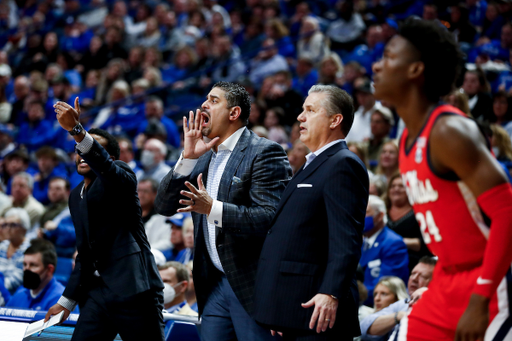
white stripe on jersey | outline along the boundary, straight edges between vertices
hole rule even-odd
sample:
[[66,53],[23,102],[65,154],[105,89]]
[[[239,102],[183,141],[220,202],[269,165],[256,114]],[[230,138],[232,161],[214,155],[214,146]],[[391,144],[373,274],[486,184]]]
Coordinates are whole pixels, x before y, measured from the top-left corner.
[[[485,336],[484,341],[492,341],[504,323],[510,315],[509,308],[510,310],[508,296],[507,278],[505,276],[500,283],[496,291],[498,303],[498,308],[499,312],[491,322],[486,332]],[[510,330],[507,336],[502,340],[512,340],[512,334]]]
[[476,199],[471,191],[467,185],[461,181],[458,181],[457,183],[462,196],[466,204],[470,214],[476,224],[482,233],[487,240],[489,237],[489,231],[490,229],[485,223],[479,207],[477,203]]

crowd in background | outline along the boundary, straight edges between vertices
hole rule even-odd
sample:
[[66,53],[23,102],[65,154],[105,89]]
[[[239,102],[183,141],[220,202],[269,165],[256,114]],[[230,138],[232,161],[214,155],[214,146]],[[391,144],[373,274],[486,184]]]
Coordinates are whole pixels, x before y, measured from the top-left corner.
[[[79,96],[82,124],[87,128],[103,128],[119,138],[122,159],[136,172],[144,225],[158,263],[166,270],[172,260],[191,266],[193,254],[193,231],[190,218],[183,215],[164,217],[155,213],[154,204],[158,184],[180,156],[182,145],[182,116],[200,106],[212,85],[219,81],[239,82],[248,90],[253,99],[248,127],[261,136],[277,142],[285,148],[294,172],[302,166],[309,151],[299,139],[300,134],[297,119],[310,87],[315,84],[337,85],[352,95],[356,106],[354,124],[347,138],[350,149],[360,157],[368,167],[372,196],[367,213],[373,219],[374,233],[364,236],[372,245],[364,246],[360,272],[362,302],[381,311],[384,282],[394,289],[395,302],[407,296],[405,285],[421,258],[430,255],[421,234],[398,171],[398,140],[404,125],[392,108],[374,99],[371,79],[373,62],[385,56],[385,45],[398,30],[401,21],[412,15],[434,21],[454,34],[466,56],[465,70],[455,90],[444,100],[479,121],[496,157],[510,177],[512,165],[512,53],[512,1],[457,0],[310,0],[170,0],[166,1],[54,0],[0,0],[0,215],[0,306],[8,304],[8,297],[23,289],[26,252],[44,254],[49,247],[63,265],[73,257],[75,238],[67,202],[70,190],[83,180],[75,170],[74,141],[56,122],[53,104],[62,100],[72,105]],[[182,289],[189,305],[195,310],[192,282],[183,269],[174,270],[190,284]],[[59,273],[57,262],[43,258],[44,267],[37,271],[43,282],[43,273]],[[366,253],[376,242],[375,231],[385,239],[379,255]],[[376,270],[372,263],[376,258],[382,262]],[[66,284],[66,269],[58,281]],[[38,245],[42,239],[52,243]]]

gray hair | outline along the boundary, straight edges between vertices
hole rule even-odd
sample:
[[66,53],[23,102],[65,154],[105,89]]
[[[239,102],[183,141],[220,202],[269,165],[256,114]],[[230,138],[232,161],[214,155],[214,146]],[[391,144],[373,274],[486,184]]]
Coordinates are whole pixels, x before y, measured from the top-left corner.
[[162,111],[163,107],[163,102],[159,97],[155,96],[151,96],[147,98],[146,103],[156,103],[160,110],[161,109]]
[[4,215],[5,218],[12,217],[16,217],[19,219],[22,226],[25,230],[29,230],[31,228],[31,224],[29,215],[25,209],[17,207],[13,207],[9,209],[8,209],[6,213]]
[[345,91],[333,85],[313,85],[308,92],[308,96],[314,93],[323,93],[327,95],[322,104],[325,108],[329,116],[337,114],[342,114],[343,118],[341,125],[342,132],[347,136],[352,126],[354,118],[354,107],[352,97]]
[[31,191],[33,190],[34,183],[34,179],[33,178],[29,173],[25,172],[18,172],[20,173],[16,173],[13,178],[14,180],[14,177],[19,177],[25,179],[26,182]]
[[383,213],[383,218],[384,224],[387,224],[387,214],[386,206],[383,200],[379,198],[380,197],[374,195],[370,195],[368,201],[368,206],[372,208],[376,214],[381,213]]
[[153,138],[151,138],[145,143],[151,143],[155,145],[155,147],[157,147],[164,158],[167,154],[167,148],[165,144],[161,141],[157,139]]
[[375,287],[376,289],[377,285],[381,284],[388,288],[390,291],[396,295],[398,301],[404,299],[409,298],[409,296],[406,290],[405,284],[404,284],[403,280],[398,277],[394,276],[383,276],[379,281]]

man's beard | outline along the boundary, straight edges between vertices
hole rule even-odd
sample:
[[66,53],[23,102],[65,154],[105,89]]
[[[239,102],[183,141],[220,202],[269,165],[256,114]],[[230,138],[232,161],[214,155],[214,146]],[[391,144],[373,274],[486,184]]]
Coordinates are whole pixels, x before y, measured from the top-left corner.
[[201,132],[203,136],[208,137],[209,134],[210,136],[211,130],[211,126],[207,126],[209,127],[203,127],[201,130]]
[[77,172],[78,174],[84,176],[82,177],[92,179],[96,176],[94,172],[90,168],[89,170],[85,172],[80,170],[78,166],[79,164],[79,162],[75,161]]

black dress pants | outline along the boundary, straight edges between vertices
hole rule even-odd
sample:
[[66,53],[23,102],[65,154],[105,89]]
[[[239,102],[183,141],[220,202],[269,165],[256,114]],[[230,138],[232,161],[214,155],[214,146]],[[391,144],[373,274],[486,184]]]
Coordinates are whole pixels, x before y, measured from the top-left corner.
[[112,341],[118,333],[124,341],[134,341],[147,340],[164,341],[164,324],[162,312],[163,306],[163,292],[147,291],[127,298],[118,296],[107,287],[98,276],[94,281],[88,293],[87,299],[80,306],[80,315],[71,341]]

